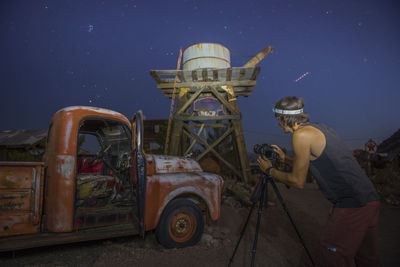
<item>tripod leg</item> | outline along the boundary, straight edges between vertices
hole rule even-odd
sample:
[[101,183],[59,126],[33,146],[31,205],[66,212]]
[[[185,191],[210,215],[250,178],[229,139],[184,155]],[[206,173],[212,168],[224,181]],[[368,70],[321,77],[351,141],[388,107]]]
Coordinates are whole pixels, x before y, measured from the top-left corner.
[[233,253],[231,257],[229,262],[228,267],[230,267],[233,261],[233,259],[236,253],[238,247],[244,234],[245,230],[246,229],[250,218],[252,214],[253,210],[255,206],[255,203],[253,203],[249,212],[248,216],[240,234],[240,236]]
[[282,207],[286,213],[293,227],[296,232],[298,237],[308,256],[313,266],[315,266],[315,264],[312,258],[310,253],[305,244],[305,242],[297,228],[291,216],[290,215],[286,205],[277,187],[275,182],[272,177],[268,177],[268,179],[272,185],[273,188],[276,194],[278,199],[280,202]]
[[258,237],[259,229],[261,221],[262,210],[264,203],[264,198],[268,199],[268,194],[266,193],[267,185],[267,179],[265,175],[263,175],[262,182],[261,194],[259,202],[259,206],[258,213],[256,228],[254,241],[252,250],[252,254],[251,267],[254,267],[256,251],[257,247]]

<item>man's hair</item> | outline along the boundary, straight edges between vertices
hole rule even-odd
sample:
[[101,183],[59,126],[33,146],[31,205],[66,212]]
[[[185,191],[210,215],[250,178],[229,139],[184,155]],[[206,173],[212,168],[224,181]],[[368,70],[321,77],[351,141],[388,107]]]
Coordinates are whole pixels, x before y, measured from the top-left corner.
[[[295,110],[302,109],[304,106],[304,99],[293,96],[288,96],[281,99],[275,104],[275,108],[277,109],[286,110]],[[309,116],[307,113],[303,112],[299,114],[290,115],[288,114],[283,114],[275,113],[275,117],[282,123],[287,126],[292,127],[297,123],[305,123],[309,122]]]

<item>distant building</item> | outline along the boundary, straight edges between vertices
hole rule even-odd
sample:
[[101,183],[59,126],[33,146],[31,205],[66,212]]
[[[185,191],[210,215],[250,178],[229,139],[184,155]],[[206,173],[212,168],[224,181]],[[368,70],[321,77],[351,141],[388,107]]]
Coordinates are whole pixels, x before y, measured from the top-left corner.
[[149,120],[147,119],[143,121],[144,127],[144,150],[148,153],[159,154],[163,154],[164,152],[165,140],[167,131],[168,123],[168,119],[151,119]]

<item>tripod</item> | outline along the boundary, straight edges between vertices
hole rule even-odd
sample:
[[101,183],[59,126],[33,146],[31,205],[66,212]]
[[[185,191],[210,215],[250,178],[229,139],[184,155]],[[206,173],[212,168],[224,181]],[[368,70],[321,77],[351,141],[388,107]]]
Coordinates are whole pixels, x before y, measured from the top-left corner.
[[[289,213],[286,205],[277,187],[275,182],[272,177],[267,175],[263,174],[261,178],[261,194],[259,200],[259,204],[257,221],[255,235],[253,244],[252,253],[251,267],[254,267],[258,238],[259,229],[261,221],[262,210],[264,203],[264,198],[268,200],[268,189],[267,191],[268,181],[271,185],[282,207],[286,213],[293,227],[296,232],[300,242],[304,248],[313,266],[315,266],[315,264],[308,249],[307,248],[304,241],[293,220]],[[245,230],[247,227],[248,223],[253,211],[256,204],[256,200],[252,205],[249,213],[245,223],[240,234],[240,236],[228,265],[230,267],[232,263],[238,247],[244,234]]]

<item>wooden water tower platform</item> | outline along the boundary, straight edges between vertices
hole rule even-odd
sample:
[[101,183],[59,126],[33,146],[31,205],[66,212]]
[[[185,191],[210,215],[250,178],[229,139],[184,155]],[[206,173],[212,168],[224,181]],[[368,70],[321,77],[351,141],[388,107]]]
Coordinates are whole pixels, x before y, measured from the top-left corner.
[[[150,73],[156,82],[157,84],[157,88],[160,88],[162,92],[166,97],[171,98],[174,85],[174,78],[177,74],[178,78],[176,87],[177,89],[184,88],[190,88],[189,93],[194,94],[200,89],[204,88],[207,92],[207,87],[211,87],[219,92],[223,93],[227,91],[221,88],[221,86],[233,86],[236,96],[250,96],[254,86],[256,85],[256,79],[260,71],[260,67],[243,68],[241,67],[231,67],[233,68],[219,69],[199,69],[191,71],[179,70],[151,70]],[[181,91],[177,90],[178,94]]]

